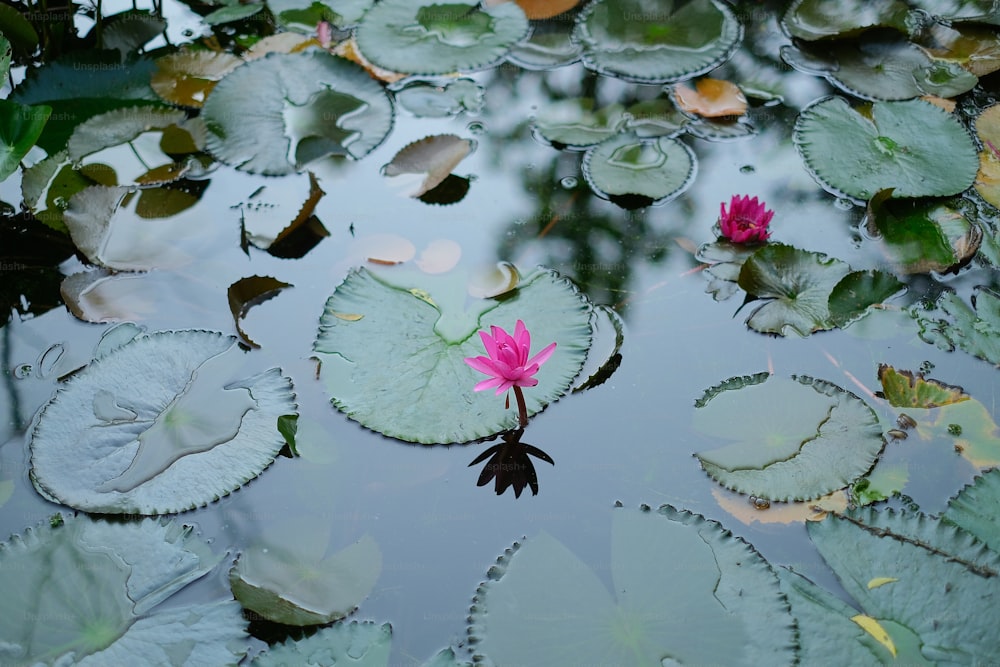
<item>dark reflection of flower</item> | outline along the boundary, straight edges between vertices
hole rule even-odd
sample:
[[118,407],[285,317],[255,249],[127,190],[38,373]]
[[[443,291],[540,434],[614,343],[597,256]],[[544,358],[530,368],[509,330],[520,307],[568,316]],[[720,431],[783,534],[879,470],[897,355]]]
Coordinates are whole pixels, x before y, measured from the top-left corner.
[[509,486],[514,488],[515,497],[519,497],[526,486],[530,487],[533,495],[537,495],[539,488],[536,472],[530,455],[554,465],[554,460],[545,452],[530,444],[519,442],[524,429],[516,429],[503,434],[501,443],[491,446],[470,463],[470,467],[489,459],[478,480],[477,486],[484,486],[494,479],[496,495],[502,495]]

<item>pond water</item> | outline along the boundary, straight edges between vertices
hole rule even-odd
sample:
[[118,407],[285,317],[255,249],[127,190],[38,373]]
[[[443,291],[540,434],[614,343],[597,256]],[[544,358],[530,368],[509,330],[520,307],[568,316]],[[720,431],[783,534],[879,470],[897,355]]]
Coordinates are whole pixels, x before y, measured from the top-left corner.
[[[739,45],[696,72],[744,86],[750,103],[747,112],[717,122],[679,114],[695,127],[670,140],[687,147],[697,163],[679,190],[655,198],[596,194],[597,157],[552,145],[537,123],[557,101],[589,98],[595,109],[667,98],[661,83],[634,83],[574,61],[547,69],[527,69],[510,60],[462,75],[417,77],[426,88],[402,104],[404,81],[392,83],[393,125],[364,156],[323,157],[274,177],[246,172],[206,152],[183,186],[195,194],[183,206],[135,226],[134,200],[112,214],[121,236],[100,239],[89,256],[29,214],[13,215],[24,203],[25,170],[16,168],[0,186],[0,199],[7,204],[2,291],[11,316],[0,332],[2,431],[0,454],[0,533],[13,535],[88,502],[87,490],[63,488],[32,467],[31,440],[52,442],[39,411],[56,394],[55,406],[85,384],[64,377],[89,362],[102,336],[122,320],[149,332],[199,329],[242,337],[253,371],[279,367],[294,387],[298,456],[280,456],[248,483],[198,490],[206,499],[187,502],[193,483],[173,474],[162,497],[178,496],[175,515],[224,559],[163,604],[172,607],[231,597],[231,562],[274,551],[285,598],[302,603],[325,576],[358,584],[353,619],[392,623],[390,662],[364,664],[418,665],[450,645],[464,661],[483,646],[497,646],[505,626],[489,626],[489,612],[470,621],[470,609],[504,603],[476,591],[500,556],[516,542],[554,538],[590,568],[612,595],[623,594],[616,512],[665,505],[704,516],[751,544],[773,567],[788,567],[849,602],[850,588],[816,548],[803,519],[817,496],[843,489],[823,506],[838,513],[864,496],[856,481],[884,461],[888,473],[871,484],[893,498],[876,504],[940,514],[959,490],[1000,459],[996,380],[997,318],[982,295],[998,289],[995,211],[969,184],[930,196],[964,194],[978,208],[967,224],[983,232],[980,243],[946,267],[901,270],[901,255],[929,253],[921,231],[893,246],[868,225],[879,204],[818,182],[792,138],[802,109],[832,94],[858,105],[873,95],[851,96],[826,78],[787,66],[781,50],[794,42],[780,20],[785,3],[745,2],[727,10],[743,25]],[[443,304],[457,284],[466,307],[480,302],[465,296],[466,277],[502,262],[513,264],[526,281],[537,265],[574,281],[589,308],[607,306],[622,319],[620,348],[609,320],[601,320],[581,383],[616,351],[621,364],[597,386],[565,395],[531,418],[523,438],[553,457],[554,466],[536,459],[538,495],[476,486],[483,464],[469,466],[491,443],[420,445],[377,432],[415,402],[429,400],[421,392],[392,394],[365,428],[334,407],[312,349],[327,300],[357,266],[402,289],[419,288]],[[767,246],[820,254],[900,280],[899,288],[861,302],[860,318],[822,326],[809,335],[760,333],[746,323],[763,301],[744,298],[749,277],[712,292],[720,204],[747,193],[774,210]],[[733,442],[793,438],[815,397],[809,377],[824,381],[820,411],[847,435],[828,437],[833,460],[861,468],[818,494],[807,488],[794,518],[780,493],[736,493],[713,481],[697,456]],[[404,147],[438,134],[470,140],[472,152],[446,169],[451,179],[423,199],[410,196],[422,179],[382,173]],[[924,404],[904,410],[917,422],[911,429],[885,397],[880,364],[961,389],[980,410],[940,414]],[[101,138],[81,162],[108,166],[125,186],[164,161],[158,128],[117,141]],[[979,297],[978,344],[964,349],[962,322],[945,329],[954,351],[928,342],[917,315],[956,319],[938,300],[952,292],[966,304]],[[167,35],[143,43],[144,61],[208,37],[213,31],[186,5],[164,2]],[[760,262],[791,300],[825,279],[809,254]],[[122,379],[107,424],[135,419],[128,395],[142,397],[173,362],[165,357]],[[973,90],[959,94],[956,118],[969,127],[970,150],[987,150],[985,137],[971,138],[975,118],[994,101],[995,75],[981,73]],[[114,276],[84,304],[64,302],[61,279],[90,269],[99,254]],[[261,128],[251,94],[235,112],[255,135],[244,141],[260,160],[284,160],[291,151]],[[274,28],[259,16],[214,26],[220,50],[233,52]],[[692,573],[686,545],[663,552],[625,540],[625,548],[644,550],[667,582],[682,582]],[[302,210],[326,231],[283,255],[265,248]],[[250,653],[303,631],[262,619],[266,612],[246,610]],[[553,604],[519,610],[557,645],[564,629],[545,630],[546,613],[578,613],[553,582]],[[432,115],[417,104],[442,105],[441,88],[460,80],[483,101]],[[479,320],[479,328],[543,320],[548,301],[526,299],[522,316],[514,300],[509,321]],[[251,276],[272,277],[290,287],[262,289],[231,308],[231,285]],[[411,314],[386,313],[388,347],[405,344]],[[353,546],[364,551],[337,574],[308,567]],[[867,459],[852,446],[865,437],[851,429],[870,418],[877,455]],[[678,619],[678,605],[662,609],[686,633],[712,633],[703,618]],[[931,174],[962,170],[961,159],[939,146]],[[46,70],[28,74],[14,62],[12,86],[45,85]],[[363,357],[358,365],[398,364],[387,374],[405,386],[406,361]],[[580,6],[534,29],[572,30]],[[70,215],[101,217],[96,201],[76,198]],[[887,44],[897,39],[879,18],[861,26]],[[974,22],[1000,52],[996,16]],[[232,396],[204,408],[206,413],[248,410]],[[380,112],[369,103],[355,120],[362,137]],[[74,457],[72,432],[56,431],[64,462]],[[727,379],[762,373],[773,379],[746,380],[706,395]],[[793,377],[800,381],[759,398],[753,391]],[[464,423],[462,404],[439,406],[446,418]],[[255,93],[263,110],[278,92],[262,84]],[[41,92],[20,98],[27,105],[57,99]],[[23,159],[25,168],[47,156],[36,146]],[[964,248],[945,221],[934,229]],[[817,435],[815,419],[791,451]],[[829,417],[847,403],[858,417]],[[236,462],[224,457],[210,464],[224,469]],[[636,13],[649,3],[619,3]],[[105,17],[128,9],[103,5]],[[551,341],[534,337],[532,353]],[[371,3],[329,3],[335,9]],[[125,523],[142,520],[127,510]]]

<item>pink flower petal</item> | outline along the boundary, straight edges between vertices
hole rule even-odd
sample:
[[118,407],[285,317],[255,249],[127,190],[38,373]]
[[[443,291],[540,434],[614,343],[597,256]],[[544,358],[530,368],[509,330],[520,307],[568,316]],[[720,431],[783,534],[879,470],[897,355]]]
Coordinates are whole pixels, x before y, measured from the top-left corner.
[[529,366],[534,365],[540,366],[546,362],[553,354],[557,344],[553,342],[529,360],[525,364]]

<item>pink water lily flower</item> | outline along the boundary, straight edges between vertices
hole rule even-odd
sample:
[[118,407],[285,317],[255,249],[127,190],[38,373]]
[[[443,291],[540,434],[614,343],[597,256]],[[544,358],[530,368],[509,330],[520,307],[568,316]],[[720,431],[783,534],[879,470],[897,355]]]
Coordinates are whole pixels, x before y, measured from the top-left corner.
[[531,341],[530,334],[522,320],[517,320],[513,337],[500,327],[491,325],[491,335],[483,331],[478,332],[489,356],[472,357],[463,359],[470,367],[491,377],[476,384],[473,390],[480,391],[496,387],[496,396],[514,387],[531,387],[538,384],[538,380],[533,376],[552,355],[556,347],[555,341],[529,359]]
[[734,195],[730,203],[730,209],[727,214],[725,203],[720,204],[720,216],[718,222],[722,236],[735,243],[753,243],[766,241],[770,234],[768,226],[774,214],[774,210],[768,210],[764,202],[759,202],[756,196],[751,198],[747,195],[742,196]]

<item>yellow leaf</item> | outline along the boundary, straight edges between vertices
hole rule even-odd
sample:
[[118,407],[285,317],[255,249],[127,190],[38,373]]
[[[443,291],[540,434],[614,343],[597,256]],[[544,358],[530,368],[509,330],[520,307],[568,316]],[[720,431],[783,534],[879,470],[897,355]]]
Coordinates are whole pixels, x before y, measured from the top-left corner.
[[334,312],[333,314],[339,319],[352,322],[361,320],[365,316],[362,314],[358,314],[340,313]]
[[855,615],[851,619],[880,643],[884,645],[889,650],[894,658],[897,653],[896,648],[890,636],[876,619],[865,615]]
[[870,590],[877,588],[886,584],[891,583],[898,581],[898,578],[890,577],[879,577],[871,579],[868,583],[866,587]]

